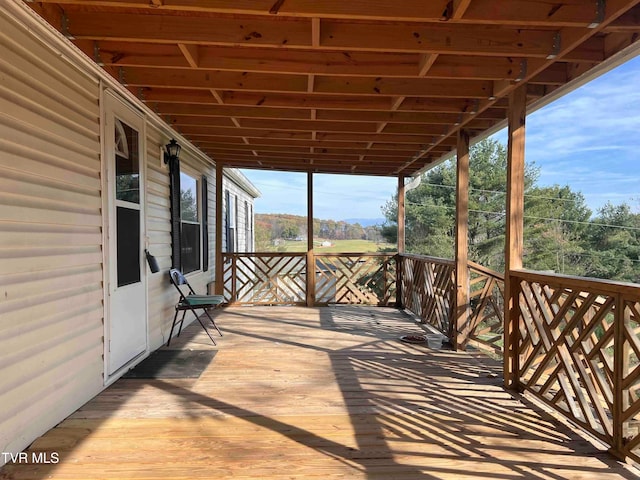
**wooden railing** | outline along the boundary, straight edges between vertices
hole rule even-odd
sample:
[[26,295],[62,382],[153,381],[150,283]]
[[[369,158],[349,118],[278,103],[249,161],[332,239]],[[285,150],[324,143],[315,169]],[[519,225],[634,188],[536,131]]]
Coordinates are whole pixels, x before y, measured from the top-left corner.
[[407,309],[420,318],[422,322],[432,325],[440,331],[451,338],[454,299],[455,295],[454,284],[454,272],[455,266],[454,261],[420,255],[399,254],[401,306]]
[[[519,270],[510,272],[511,288],[515,302],[515,335],[511,342],[517,347],[513,370],[517,387],[530,393],[610,446],[613,453],[640,461],[640,289],[638,285]],[[389,305],[397,299],[399,304],[452,338],[455,289],[453,261],[417,255],[365,254],[323,254],[310,256],[305,253],[224,253],[225,296],[231,304],[307,304],[307,286],[315,284],[314,297],[317,305],[339,303]],[[504,276],[470,261],[470,344],[498,355],[504,351]],[[311,257],[314,281],[307,281],[308,263]]]
[[468,262],[470,275],[470,291],[469,296],[470,302],[469,329],[469,344],[490,354],[494,357],[502,356],[504,342],[503,338],[504,328],[504,275],[496,272],[474,262]]
[[395,303],[396,261],[395,255],[391,254],[319,254],[315,255],[316,270],[315,287],[315,305],[338,304],[353,304],[390,305]]
[[517,357],[515,362],[519,387],[529,392],[611,446],[613,452],[640,462],[640,289],[637,285],[517,270],[511,273],[518,300]]
[[306,253],[223,253],[224,296],[229,304],[244,305],[306,305]]
[[395,303],[396,263],[394,254],[319,254],[312,257],[312,267],[315,277],[313,282],[307,282],[307,276],[309,256],[305,253],[223,253],[224,296],[230,305],[307,305],[307,290],[309,283],[315,286],[314,296],[315,305],[340,304],[356,304],[389,305]]

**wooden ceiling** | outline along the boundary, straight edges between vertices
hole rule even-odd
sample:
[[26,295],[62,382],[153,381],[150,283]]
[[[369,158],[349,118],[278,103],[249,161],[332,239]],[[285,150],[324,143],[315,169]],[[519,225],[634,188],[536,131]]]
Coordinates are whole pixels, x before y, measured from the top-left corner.
[[636,41],[640,32],[640,0],[141,0],[71,0],[63,2],[47,0],[28,4],[210,157],[226,166],[312,172],[410,176],[455,148],[457,131],[463,127],[473,137],[506,118],[509,92],[525,81],[530,104],[582,75]]

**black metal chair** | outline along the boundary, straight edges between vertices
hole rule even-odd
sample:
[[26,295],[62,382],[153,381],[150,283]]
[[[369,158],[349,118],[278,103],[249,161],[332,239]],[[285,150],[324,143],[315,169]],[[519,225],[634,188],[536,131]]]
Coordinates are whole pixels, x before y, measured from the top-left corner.
[[[196,311],[200,309],[205,313],[219,334],[222,335],[214,320],[207,310],[210,308],[216,308],[224,303],[224,297],[221,295],[198,295],[190,285],[184,275],[178,269],[171,269],[169,273],[171,283],[178,291],[180,295],[180,299],[175,306],[175,312],[170,333],[167,344],[169,346],[172,335],[177,322],[178,312],[183,311],[182,317],[179,322],[180,324],[177,336],[180,335],[183,324],[187,311],[191,311],[194,315],[209,337],[215,346],[217,344],[200,318]],[[182,291],[185,286],[188,291]]]

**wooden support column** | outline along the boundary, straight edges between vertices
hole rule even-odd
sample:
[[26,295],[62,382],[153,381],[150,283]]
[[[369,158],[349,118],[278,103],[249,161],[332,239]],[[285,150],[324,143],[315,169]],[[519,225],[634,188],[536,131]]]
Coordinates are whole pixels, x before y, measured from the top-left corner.
[[306,286],[307,290],[306,295],[306,299],[307,307],[311,307],[315,306],[315,275],[316,270],[314,250],[313,231],[313,173],[308,171],[307,176],[307,235],[307,271]]
[[398,253],[405,253],[405,188],[404,181],[405,177],[402,175],[398,175],[398,214],[397,223],[398,227],[397,240]]
[[218,295],[222,295],[224,290],[223,267],[222,252],[223,226],[223,166],[221,162],[217,160],[216,165],[215,190],[216,197],[215,212],[215,283],[214,292]]
[[452,340],[457,350],[465,350],[470,332],[469,297],[468,241],[469,199],[469,133],[463,130],[459,130],[457,140],[457,164],[456,187],[456,214],[455,267],[456,288],[455,309],[455,330]]
[[401,309],[404,308],[402,300],[403,296],[402,287],[402,256],[405,252],[406,245],[405,232],[405,177],[401,173],[398,178],[397,204],[398,208],[397,215],[397,224],[398,228],[397,235],[397,247],[398,253],[396,267],[396,307]]
[[509,98],[508,133],[507,197],[506,215],[505,268],[504,367],[504,382],[506,388],[517,389],[518,385],[519,358],[518,351],[518,326],[520,314],[519,303],[520,286],[512,275],[512,270],[521,269],[523,264],[523,245],[524,223],[523,218],[524,202],[525,132],[526,102],[526,83],[513,90]]
[[631,316],[626,311],[626,307],[623,295],[620,293],[616,295],[616,300],[614,312],[614,339],[613,382],[613,403],[612,407],[613,421],[613,443],[608,451],[622,461],[626,461],[626,456],[624,452],[625,440],[625,424],[623,419],[624,413],[629,407],[628,386],[625,390],[624,381],[630,369],[629,358],[629,345],[626,341],[625,336],[625,332]]

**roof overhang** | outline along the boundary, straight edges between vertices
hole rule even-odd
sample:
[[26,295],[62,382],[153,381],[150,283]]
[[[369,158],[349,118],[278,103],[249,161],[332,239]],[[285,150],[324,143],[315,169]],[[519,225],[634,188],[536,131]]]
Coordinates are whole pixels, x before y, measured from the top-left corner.
[[533,109],[610,65],[637,40],[640,32],[640,0],[569,0],[550,3],[533,0],[496,0],[369,2],[334,0],[319,2],[300,0],[71,0],[64,2],[46,0],[28,4],[177,131],[215,161],[230,167],[394,176],[411,176],[439,162],[455,149],[457,132],[464,128],[474,138],[499,129],[507,117],[508,94],[519,85],[527,84],[527,103]]

